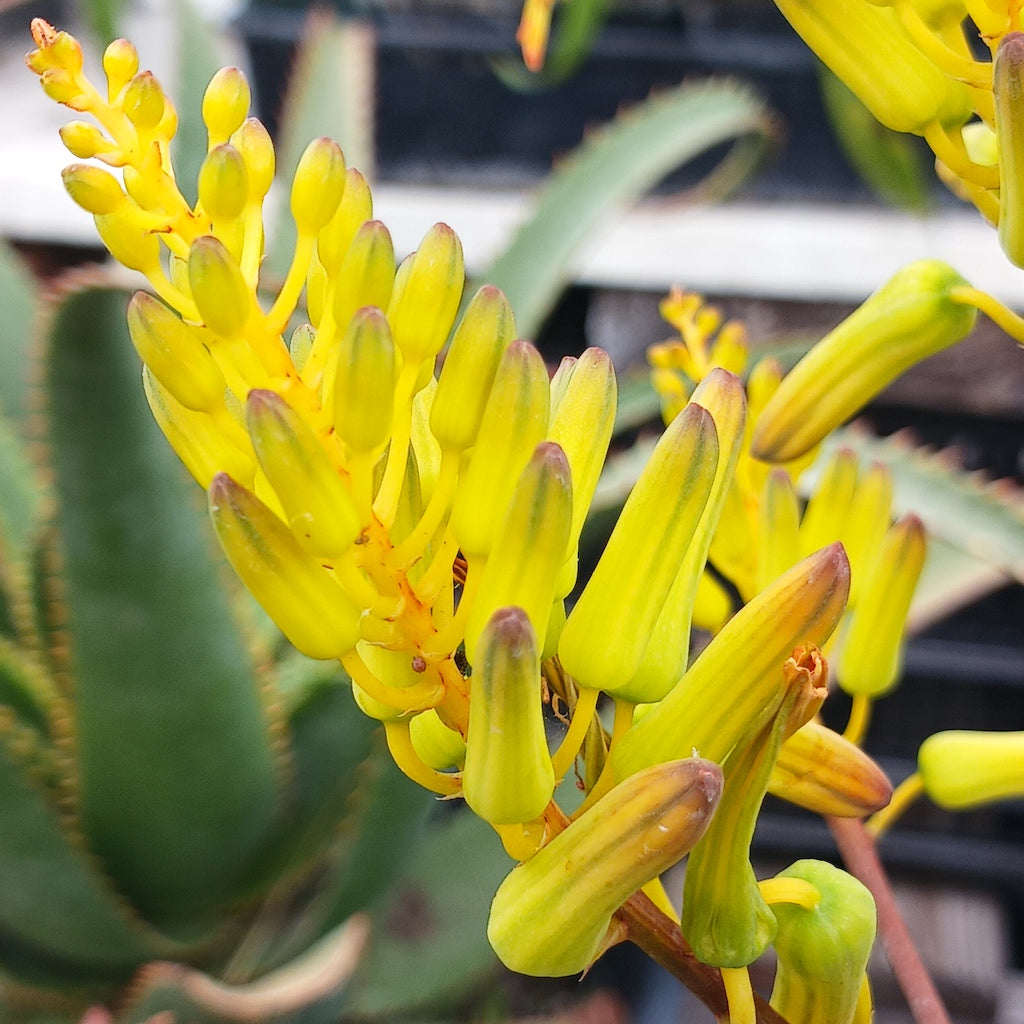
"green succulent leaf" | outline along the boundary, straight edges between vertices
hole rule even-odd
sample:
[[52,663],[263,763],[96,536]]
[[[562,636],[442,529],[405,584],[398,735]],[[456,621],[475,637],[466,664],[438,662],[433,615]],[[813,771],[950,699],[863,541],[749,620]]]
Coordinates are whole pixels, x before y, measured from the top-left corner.
[[725,161],[724,169],[735,184],[745,171],[751,170],[772,133],[763,103],[748,89],[736,83],[713,81],[699,84],[685,83],[634,106],[587,139],[548,179],[529,219],[519,230],[511,243],[480,277],[504,290],[515,310],[520,335],[532,338],[570,276],[572,256],[609,214],[646,192],[674,169],[718,145],[736,141],[733,151],[740,163]]
[[153,422],[139,386],[139,368],[124,325],[125,293],[105,288],[86,288],[68,293],[51,319],[45,369],[64,608],[69,650],[66,669],[74,680],[80,816],[94,848],[125,894],[150,920],[170,930],[213,910],[235,896],[239,879],[268,833],[278,793],[278,777],[265,710],[246,647],[236,627],[195,492]]
[[0,322],[0,411],[15,423],[22,422],[25,416],[28,387],[28,356],[34,321],[38,289],[26,268],[12,248],[0,241],[0,308],[4,311]]

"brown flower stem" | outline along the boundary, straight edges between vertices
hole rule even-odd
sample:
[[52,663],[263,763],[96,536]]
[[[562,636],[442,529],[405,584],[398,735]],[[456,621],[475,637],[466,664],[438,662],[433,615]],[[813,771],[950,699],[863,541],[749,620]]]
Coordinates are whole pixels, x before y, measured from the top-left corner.
[[828,817],[827,821],[846,866],[873,894],[877,908],[879,933],[887,957],[916,1024],[951,1024],[951,1020],[915,945],[896,902],[888,877],[879,859],[875,843],[860,819]]
[[[626,937],[641,949],[652,959],[681,982],[703,1002],[719,1021],[729,1021],[728,1003],[720,971],[697,960],[689,946],[683,938],[678,924],[662,913],[645,894],[637,892],[621,907],[617,914],[626,926]],[[786,1024],[785,1019],[777,1013],[761,998],[755,994],[756,1024]]]

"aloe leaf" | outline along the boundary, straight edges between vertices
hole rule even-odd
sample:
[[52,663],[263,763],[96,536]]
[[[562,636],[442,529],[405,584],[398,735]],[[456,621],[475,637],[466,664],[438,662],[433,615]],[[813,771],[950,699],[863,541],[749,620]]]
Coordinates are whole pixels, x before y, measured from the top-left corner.
[[[765,108],[753,92],[735,82],[684,83],[631,108],[593,135],[553,173],[542,190],[529,221],[521,226],[511,243],[479,278],[499,286],[512,302],[521,336],[532,338],[570,276],[572,256],[597,226],[620,206],[640,196],[677,167],[719,144],[752,138],[763,144],[770,138],[770,127]],[[749,171],[762,146],[742,150]]]
[[498,964],[484,936],[492,896],[512,865],[491,828],[473,815],[456,813],[427,832],[415,851],[415,859],[392,888],[382,906],[373,913],[368,952],[347,989],[345,1020],[377,1017],[388,1020],[415,1011],[438,1012],[463,1000]]
[[[290,183],[303,151],[310,140],[323,136],[336,140],[343,150],[347,164],[358,168],[369,181],[374,174],[373,108],[373,36],[365,23],[341,19],[321,9],[309,16],[284,99],[280,121],[281,136],[277,143],[277,176],[282,183]],[[269,237],[270,242],[264,266],[266,274],[282,277],[287,271],[295,238],[294,226],[286,207]]]
[[135,922],[83,851],[75,846],[65,825],[39,787],[31,781],[25,763],[15,752],[17,734],[7,718],[0,721],[0,885],[0,957],[6,970],[36,983],[70,984],[75,982],[118,979],[149,957],[170,952],[172,948],[155,940],[141,923]]
[[52,315],[45,365],[49,428],[69,651],[67,667],[74,682],[81,819],[95,849],[125,893],[151,920],[172,929],[233,897],[243,870],[267,835],[277,795],[276,767],[263,706],[245,645],[235,626],[196,491],[153,422],[140,386],[140,370],[124,324],[126,294],[100,287],[70,292]]
[[0,240],[0,309],[4,310],[0,323],[0,411],[16,423],[22,422],[25,416],[28,385],[27,358],[33,327],[38,289],[27,270],[10,247]]

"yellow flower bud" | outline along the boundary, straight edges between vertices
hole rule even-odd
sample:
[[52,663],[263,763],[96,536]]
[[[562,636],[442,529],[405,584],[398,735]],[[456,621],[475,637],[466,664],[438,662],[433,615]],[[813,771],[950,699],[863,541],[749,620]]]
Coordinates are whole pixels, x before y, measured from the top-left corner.
[[859,601],[843,636],[836,672],[841,687],[849,694],[879,697],[890,691],[897,682],[901,670],[903,637],[906,619],[926,554],[926,540],[923,524],[915,515],[908,514],[895,523],[886,534],[861,591]]
[[881,549],[890,524],[893,486],[890,470],[885,464],[875,462],[858,479],[851,501],[841,537],[851,563],[851,596],[849,604],[852,610],[858,604],[863,588],[870,576],[871,565]]
[[239,128],[233,140],[235,147],[241,155],[246,169],[246,178],[249,199],[259,199],[266,195],[273,182],[276,166],[276,159],[272,141],[266,127],[257,118],[247,118]]
[[405,260],[405,271],[399,274],[387,313],[395,343],[405,360],[415,363],[435,356],[446,342],[461,301],[464,284],[464,270],[462,246],[455,232],[445,224],[436,224],[426,234],[418,250]]
[[530,821],[540,816],[552,797],[555,779],[546,741],[541,692],[540,657],[536,635],[525,611],[517,606],[498,609],[488,621],[479,641],[479,656],[474,664],[463,776],[463,794],[472,811],[491,824],[511,824]]
[[822,815],[845,817],[864,817],[888,805],[892,795],[892,784],[879,766],[860,748],[818,722],[809,721],[787,738],[781,748],[768,785],[768,791],[778,797]]
[[790,475],[783,469],[776,467],[771,472],[766,481],[760,505],[758,560],[757,575],[759,589],[763,589],[799,560],[799,532],[800,512],[799,501]]
[[245,281],[237,262],[221,241],[213,236],[202,236],[193,243],[189,254],[188,269],[190,289],[197,308],[206,326],[215,333],[225,337],[233,337],[242,333],[251,313],[255,300]]
[[337,558],[345,554],[360,534],[362,526],[350,489],[330,460],[320,441],[307,424],[282,398],[272,391],[253,388],[249,393],[246,404],[248,428],[257,457],[286,514],[293,533],[303,548],[325,558]]
[[483,571],[481,582],[470,609],[465,632],[465,651],[470,664],[476,665],[477,639],[498,608],[514,604],[523,610],[539,640],[544,641],[555,595],[555,586],[563,561],[569,534],[573,505],[571,476],[565,453],[554,442],[544,442],[538,446],[515,486],[509,507]]
[[232,221],[242,213],[248,198],[248,187],[246,166],[241,154],[235,147],[228,145],[219,145],[210,151],[201,166],[198,177],[198,197],[203,209],[215,223]]
[[783,697],[784,666],[798,644],[821,647],[831,634],[844,611],[849,589],[849,565],[841,545],[836,543],[801,561],[740,609],[711,641],[666,698],[639,720],[618,740],[611,753],[616,778],[624,778],[653,763],[696,751],[712,760],[721,762],[743,734],[769,720]]
[[962,124],[969,118],[971,108],[968,87],[949,78],[917,48],[901,27],[898,17],[893,10],[875,6],[865,0],[776,0],[777,6],[804,41],[861,101],[882,124],[896,131],[921,134],[933,122]]
[[134,77],[139,69],[139,57],[136,49],[132,43],[126,39],[120,38],[111,42],[105,49],[102,60],[102,64],[108,85],[108,101],[113,103],[124,88]]
[[335,141],[324,136],[309,143],[299,160],[292,183],[291,194],[291,212],[300,234],[316,235],[333,217],[341,200],[346,185],[345,162],[341,149]]
[[648,693],[642,685],[631,687],[663,605],[676,578],[687,547],[697,528],[713,483],[718,461],[718,443],[713,419],[701,406],[690,405],[668,426],[626,501],[611,536],[586,587],[570,613],[560,638],[558,654],[567,671],[588,688],[601,689],[637,703],[654,700],[661,696]]
[[856,489],[858,470],[857,455],[848,447],[839,447],[832,453],[822,470],[821,477],[808,503],[800,524],[798,538],[800,555],[805,556],[829,543],[842,538]]
[[1024,188],[1021,177],[1024,173],[1024,114],[1021,109],[1024,102],[1024,33],[1016,31],[1008,33],[1000,40],[994,61],[993,93],[995,100],[995,126],[1000,173],[998,234],[1000,243],[1008,258],[1018,267],[1024,266]]
[[124,114],[136,128],[143,130],[151,130],[157,127],[164,115],[166,99],[162,87],[150,71],[137,73],[127,86],[122,103]]
[[778,878],[802,879],[815,887],[821,896],[816,906],[809,908],[793,903],[777,903],[772,907],[779,925],[774,944],[778,957],[778,965],[770,1005],[791,1024],[852,1024],[876,930],[876,913],[873,897],[864,885],[846,872],[822,861],[804,860],[779,873]]
[[353,649],[359,637],[360,610],[322,565],[319,559],[303,550],[288,527],[252,494],[222,472],[213,478],[209,488],[209,509],[216,533],[228,560],[244,584],[293,645],[302,653],[317,659],[336,659]]
[[108,139],[96,125],[81,121],[70,121],[61,128],[59,134],[66,148],[76,157],[83,159],[110,157],[112,162],[117,158],[113,155],[118,153],[118,147]]
[[366,305],[385,309],[389,301],[394,281],[395,267],[394,249],[390,233],[381,221],[366,221],[357,231],[341,262],[336,275],[334,296],[333,313],[336,325],[343,331],[357,311]]
[[578,543],[604,463],[614,424],[617,402],[617,385],[613,365],[607,353],[597,347],[589,347],[576,360],[563,360],[552,386],[551,420],[547,437],[561,446],[567,457],[572,476],[573,515],[564,568],[557,589],[558,596],[565,597],[576,584]]
[[134,294],[128,305],[127,320],[130,337],[141,358],[156,378],[187,409],[209,412],[223,406],[226,387],[223,375],[203,342],[201,329],[184,323],[176,314],[151,295],[141,291]]
[[223,144],[240,128],[248,113],[251,100],[251,91],[244,72],[235,67],[223,67],[215,73],[205,91],[202,103],[202,118],[207,128],[211,149]]
[[143,367],[144,390],[155,420],[172,447],[196,481],[205,490],[218,472],[228,472],[234,479],[251,486],[256,470],[256,460],[242,431],[239,443],[225,436],[221,421],[217,421],[209,413],[187,409],[158,381],[148,367]]
[[591,808],[506,877],[492,902],[488,927],[489,942],[504,964],[518,973],[535,976],[565,976],[586,971],[616,937],[611,926],[614,913],[628,897],[682,858],[701,838],[717,805],[723,779],[719,767],[696,757],[657,764],[616,786]]
[[151,232],[145,214],[132,202],[123,202],[119,207],[106,213],[94,215],[98,234],[113,258],[128,269],[146,273],[159,266],[160,244],[158,236]]
[[461,766],[465,758],[466,748],[465,741],[459,733],[445,724],[434,709],[428,709],[412,718],[410,722],[410,739],[414,749],[422,761],[434,770],[442,771]]
[[486,285],[473,296],[456,328],[439,376],[437,394],[430,413],[430,427],[442,448],[460,452],[472,446],[476,439],[487,400],[501,359],[516,333],[514,315],[506,296],[494,286]]
[[963,810],[996,801],[1024,797],[1024,732],[988,732],[963,730],[936,733],[924,741],[918,752],[918,768],[926,794],[937,805],[949,810]]
[[549,419],[549,388],[547,371],[543,359],[534,347],[523,341],[515,341],[507,349],[498,367],[468,466],[460,481],[451,518],[454,531],[462,550],[469,556],[486,555],[490,550],[505,514],[516,481],[543,437]]
[[338,436],[355,452],[370,452],[382,449],[390,435],[395,383],[395,350],[386,318],[377,307],[365,307],[353,317],[339,345],[333,391],[333,420]]
[[62,178],[66,190],[76,204],[91,214],[102,215],[114,214],[125,204],[126,196],[116,178],[108,172],[92,165],[82,164],[72,164],[62,170]]
[[751,444],[752,455],[770,461],[785,461],[803,454],[854,413],[911,365],[963,339],[975,325],[977,309],[952,300],[953,289],[968,284],[952,268],[938,260],[922,260],[902,268],[858,309],[810,350],[784,379],[759,418]]
[[335,276],[347,251],[358,229],[372,217],[372,199],[368,184],[362,174],[354,168],[348,168],[345,173],[345,185],[340,202],[331,220],[322,228],[317,237],[317,254],[329,276]]

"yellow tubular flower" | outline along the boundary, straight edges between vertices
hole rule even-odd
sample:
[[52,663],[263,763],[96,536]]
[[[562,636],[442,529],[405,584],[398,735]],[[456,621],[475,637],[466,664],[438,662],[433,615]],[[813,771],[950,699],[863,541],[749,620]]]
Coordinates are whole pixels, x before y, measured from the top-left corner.
[[832,730],[811,720],[787,738],[782,745],[768,784],[768,791],[774,795],[819,814],[846,817],[865,817],[888,805],[893,791],[892,784],[879,766],[861,749]]
[[[662,695],[647,692],[642,685],[631,687],[651,636],[707,502],[718,464],[718,443],[714,421],[703,407],[691,404],[666,429],[624,505],[611,536],[586,587],[570,613],[560,636],[558,654],[566,670],[588,688],[599,689],[637,703],[653,701]],[[623,620],[631,623],[628,632],[618,628]]]
[[905,34],[894,11],[873,5],[866,0],[776,0],[776,5],[809,47],[850,89],[882,124],[896,131],[920,134],[934,122],[962,124],[968,119],[971,110],[968,90],[962,83],[951,80],[922,53]]
[[394,292],[387,313],[396,345],[401,352],[404,360],[414,364],[437,355],[447,339],[459,307],[464,284],[464,267],[461,243],[451,228],[444,224],[436,224],[427,233],[417,251],[409,257],[406,271],[396,279]]
[[554,442],[543,442],[537,448],[516,484],[509,507],[483,571],[478,590],[471,604],[465,630],[465,651],[470,664],[476,665],[477,640],[497,609],[510,605],[518,606],[526,615],[539,642],[543,645],[555,596],[556,581],[562,566],[570,530],[573,503],[571,475],[565,453]]
[[998,234],[1001,246],[1009,259],[1018,267],[1024,267],[1024,32],[1010,32],[1002,38],[996,52],[994,69],[995,125],[1000,173]]
[[793,481],[788,473],[776,466],[768,476],[760,506],[757,576],[759,589],[763,589],[798,561],[800,552],[799,541],[800,507]]
[[465,801],[478,816],[493,824],[512,824],[530,821],[540,816],[553,795],[555,779],[546,741],[541,694],[540,655],[536,635],[525,611],[517,606],[498,609],[487,623],[480,638],[478,654],[474,667],[462,784]]
[[248,427],[258,459],[288,518],[289,526],[302,547],[325,558],[338,558],[345,554],[360,534],[363,527],[351,492],[320,441],[303,419],[294,412],[282,398],[272,391],[255,389],[249,393],[246,405]]
[[778,958],[778,967],[770,1004],[791,1024],[853,1024],[876,928],[875,902],[865,886],[846,872],[822,861],[803,860],[782,872],[777,878],[798,879],[808,882],[818,890],[821,899],[812,907],[782,902],[772,905],[779,926],[774,942]]
[[870,574],[865,580],[859,601],[843,636],[836,672],[839,683],[847,693],[875,698],[884,695],[896,684],[900,673],[903,637],[907,614],[925,560],[926,540],[923,525],[915,515],[907,514],[891,527],[874,559]]
[[721,769],[708,761],[692,758],[657,764],[615,787],[588,811],[507,876],[492,902],[487,936],[502,962],[512,970],[531,976],[563,976],[583,972],[619,937],[611,919],[621,903],[684,856],[703,835],[718,802],[722,784]]
[[472,298],[456,328],[439,376],[437,390],[430,412],[430,429],[442,448],[461,453],[474,444],[499,363],[516,333],[514,313],[505,295],[494,286],[484,285]]
[[851,564],[851,609],[855,608],[870,574],[870,567],[883,545],[890,523],[892,496],[892,480],[890,470],[883,463],[873,463],[858,479],[849,508],[849,513],[841,536]]
[[[836,543],[801,561],[738,611],[711,641],[667,697],[636,722],[614,745],[611,754],[615,778],[623,779],[649,765],[694,751],[719,763],[744,734],[763,725],[776,710],[783,696],[784,666],[798,644],[822,646],[833,631],[845,608],[849,587],[849,565],[841,545]],[[803,657],[817,657],[812,648],[806,648]]]
[[904,267],[857,310],[811,349],[784,379],[759,418],[752,442],[753,457],[775,462],[790,460],[806,452],[913,364],[963,339],[974,326],[977,310],[955,299],[955,289],[969,285],[950,267],[939,260],[922,260]]
[[800,553],[805,556],[844,534],[857,486],[858,466],[857,455],[848,447],[839,447],[829,458],[822,470],[821,479],[808,502],[799,526],[798,539]]
[[551,402],[551,419],[546,438],[560,445],[568,460],[572,477],[573,515],[565,562],[557,589],[558,597],[565,597],[575,585],[577,573],[578,542],[604,463],[613,430],[617,401],[617,385],[611,358],[601,349],[589,347],[576,359],[564,359],[552,381]]
[[209,509],[216,533],[230,563],[245,585],[294,646],[309,657],[320,659],[338,658],[353,649],[359,637],[359,622],[361,611],[316,558],[302,549],[288,527],[252,494],[221,472],[212,481],[209,490]]
[[918,756],[918,769],[925,793],[937,805],[949,810],[962,810],[992,802],[1024,796],[1024,732],[986,732],[965,730],[940,732],[931,736],[921,745]]
[[469,558],[486,556],[493,544],[517,479],[543,437],[549,420],[549,387],[547,371],[543,359],[534,347],[523,341],[515,341],[508,347],[498,367],[468,466],[461,478],[452,514],[452,525],[460,547]]

